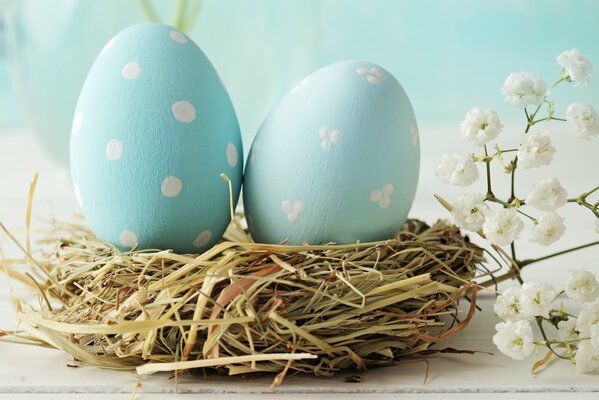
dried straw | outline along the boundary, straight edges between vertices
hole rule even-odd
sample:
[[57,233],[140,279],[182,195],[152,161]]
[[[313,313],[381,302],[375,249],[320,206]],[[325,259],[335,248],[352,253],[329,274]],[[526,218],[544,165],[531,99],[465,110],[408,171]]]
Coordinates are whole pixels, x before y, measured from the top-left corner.
[[[82,363],[115,370],[136,370],[140,375],[162,371],[181,371],[199,368],[217,368],[231,375],[264,372],[278,373],[274,383],[280,383],[289,370],[329,376],[340,370],[392,364],[407,356],[430,353],[429,347],[463,329],[475,312],[476,276],[488,275],[483,266],[485,252],[444,221],[429,226],[417,220],[409,220],[395,238],[385,241],[347,245],[292,246],[259,244],[249,241],[237,222],[230,226],[223,241],[202,254],[176,254],[170,251],[151,250],[122,252],[110,244],[98,239],[86,228],[73,225],[57,225],[53,238],[44,241],[50,248],[41,259],[34,259],[28,249],[26,260],[3,260],[0,270],[37,290],[42,301],[36,307],[16,298],[20,339],[63,350]],[[458,305],[469,291],[471,295],[469,311],[463,315]],[[26,264],[31,273],[19,272],[19,264]]]

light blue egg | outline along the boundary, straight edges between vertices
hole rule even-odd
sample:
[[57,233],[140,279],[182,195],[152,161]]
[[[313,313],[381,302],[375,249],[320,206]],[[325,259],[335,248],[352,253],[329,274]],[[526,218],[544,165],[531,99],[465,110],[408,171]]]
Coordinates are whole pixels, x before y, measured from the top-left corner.
[[389,239],[401,229],[411,207],[418,183],[420,156],[417,124],[411,104],[401,85],[388,71],[370,62],[358,61],[343,61],[320,69],[303,80],[274,107],[261,126],[252,145],[244,177],[244,204],[251,234],[256,241],[270,243],[286,241],[291,244],[335,242],[341,244]]
[[74,115],[71,138],[71,171],[76,193],[88,222],[97,236],[124,248],[137,246],[141,248],[172,249],[178,252],[199,252],[207,249],[220,239],[230,220],[228,187],[219,174],[226,173],[233,181],[234,201],[238,198],[242,179],[243,153],[238,121],[230,99],[210,61],[192,40],[174,28],[160,24],[140,24],[125,29],[110,40],[94,63],[83,86]]

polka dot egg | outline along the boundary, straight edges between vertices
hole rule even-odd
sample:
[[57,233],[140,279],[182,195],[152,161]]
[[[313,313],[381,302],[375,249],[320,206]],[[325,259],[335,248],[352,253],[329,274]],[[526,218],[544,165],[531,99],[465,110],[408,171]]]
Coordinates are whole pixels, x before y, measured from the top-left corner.
[[71,142],[71,168],[76,196],[91,227],[97,236],[125,249],[137,248],[172,249],[178,252],[202,252],[220,239],[230,221],[228,184],[219,176],[223,172],[232,179],[235,202],[239,194],[242,178],[243,153],[239,128],[233,105],[214,67],[195,43],[180,31],[162,24],[140,24],[125,29],[108,42],[94,63],[83,86],[73,119]]
[[320,69],[299,82],[272,110],[261,126],[252,145],[244,178],[244,204],[250,231],[255,241],[271,243],[287,242],[296,245],[334,242],[341,244],[389,239],[401,229],[413,202],[418,182],[420,155],[417,124],[411,104],[402,86],[389,72],[377,65],[362,61],[343,61]]

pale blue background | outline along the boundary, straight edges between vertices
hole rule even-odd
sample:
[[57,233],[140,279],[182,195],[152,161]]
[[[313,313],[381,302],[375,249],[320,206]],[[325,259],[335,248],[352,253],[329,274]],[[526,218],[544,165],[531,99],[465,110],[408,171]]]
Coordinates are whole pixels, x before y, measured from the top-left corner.
[[[382,65],[397,77],[410,97],[420,124],[458,124],[471,106],[478,105],[496,108],[501,112],[507,110],[499,91],[502,83],[508,73],[515,70],[539,71],[551,83],[560,71],[552,61],[562,50],[577,47],[599,66],[599,2],[591,0],[564,1],[503,0],[489,1],[471,0],[455,1],[443,0],[411,1],[373,0],[252,0],[205,0],[192,36],[204,50],[222,76],[238,112],[246,150],[260,123],[276,101],[301,78],[322,66],[342,59],[365,59]],[[0,126],[17,126],[22,122],[7,81],[5,70],[0,65]],[[599,92],[595,76],[590,90],[559,90],[562,107],[558,106],[558,114],[571,100],[587,101],[599,107]],[[97,23],[83,9],[98,6],[100,0],[53,0],[57,8],[66,3],[75,8],[72,19],[84,14],[88,19],[82,25],[92,30]],[[130,14],[131,21],[144,19],[134,0],[104,0],[101,4],[117,13]],[[39,29],[51,29],[55,23],[67,24],[66,31],[77,28],[77,24],[51,18],[38,18]],[[65,103],[60,112],[72,114],[71,93],[55,94],[57,101]],[[79,60],[73,56],[71,68],[88,69],[92,60]],[[504,119],[516,118],[516,113],[509,111]]]

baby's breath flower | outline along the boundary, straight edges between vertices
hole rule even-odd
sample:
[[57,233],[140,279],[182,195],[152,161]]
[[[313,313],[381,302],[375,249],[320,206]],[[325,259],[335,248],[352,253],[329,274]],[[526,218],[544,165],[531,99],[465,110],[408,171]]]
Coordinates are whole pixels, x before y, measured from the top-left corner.
[[443,182],[461,186],[468,186],[478,180],[479,176],[478,170],[471,157],[467,155],[459,154],[455,154],[451,155],[443,155],[437,166],[436,173],[442,180]]
[[565,293],[571,299],[581,303],[587,303],[592,302],[599,297],[599,283],[596,278],[595,274],[583,269],[568,269],[568,277],[565,286]]
[[532,187],[526,199],[526,204],[543,211],[553,211],[565,205],[567,201],[567,192],[556,178],[549,178],[536,182]]
[[519,320],[521,321],[514,322],[510,321],[498,323],[496,326],[496,333],[493,337],[493,342],[502,353],[516,360],[522,360],[529,356],[534,351],[533,332],[529,321],[525,320]]
[[490,141],[496,138],[502,130],[503,126],[500,121],[496,112],[492,110],[483,108],[475,107],[467,113],[464,120],[461,125],[462,136],[473,144],[481,147]]
[[550,285],[546,283],[536,282],[526,283],[522,284],[520,303],[521,301],[522,312],[525,317],[532,317],[541,316],[547,318],[549,317],[549,311],[551,310],[552,302],[556,295],[554,288]]
[[564,218],[560,216],[555,212],[548,212],[539,217],[537,223],[532,227],[530,240],[531,242],[547,246],[555,242],[561,238],[565,231]]
[[577,350],[574,359],[578,372],[583,373],[591,373],[599,370],[599,350],[593,348],[589,340],[579,342]]
[[534,131],[523,136],[522,143],[519,147],[517,152],[518,158],[518,165],[526,169],[544,166],[550,164],[556,151],[555,147],[551,143],[551,138],[547,132]]
[[557,62],[562,68],[562,75],[567,79],[571,80],[575,84],[572,86],[578,86],[582,87],[588,85],[593,70],[593,66],[589,59],[583,56],[578,49],[572,49],[563,52],[556,58]]
[[587,337],[587,338],[591,336],[591,329],[593,325],[599,323],[599,303],[587,303],[580,312],[577,318],[577,322],[576,329],[581,337]]
[[542,104],[549,91],[549,87],[547,83],[542,80],[539,75],[527,72],[518,72],[509,74],[503,85],[502,93],[505,97],[505,102],[511,106],[523,108],[529,105],[538,105]]
[[519,288],[515,287],[510,287],[502,292],[497,298],[494,307],[495,314],[504,321],[516,321],[524,318],[522,311],[521,298],[521,292]]
[[518,216],[516,210],[512,208],[509,209],[491,210],[486,214],[486,218],[483,227],[483,231],[487,239],[493,243],[502,246],[506,246],[512,243],[522,231],[524,224]]
[[572,341],[578,339],[578,331],[576,330],[576,326],[577,320],[573,317],[568,317],[568,319],[559,322],[557,326],[558,331],[558,335],[562,341]]
[[488,210],[488,206],[484,203],[485,195],[478,193],[470,193],[461,196],[454,202],[452,211],[451,212],[454,224],[463,229],[475,232],[481,229],[485,219],[484,213]]
[[573,128],[577,138],[584,139],[589,139],[599,134],[599,115],[593,108],[591,105],[583,103],[573,103],[568,106],[566,113],[566,118]]

